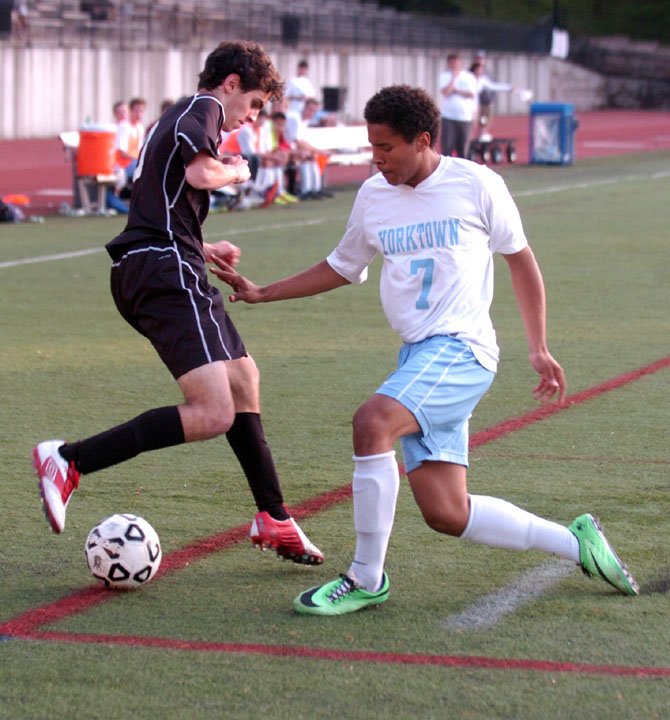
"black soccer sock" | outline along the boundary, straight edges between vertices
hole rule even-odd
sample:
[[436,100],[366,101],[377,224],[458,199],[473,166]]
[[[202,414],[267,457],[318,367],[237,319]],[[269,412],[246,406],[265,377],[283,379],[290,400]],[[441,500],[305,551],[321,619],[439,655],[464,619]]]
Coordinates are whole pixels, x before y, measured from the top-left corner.
[[177,406],[167,406],[148,411],[127,422],[84,440],[63,445],[59,450],[62,456],[69,462],[74,462],[75,468],[83,474],[94,472],[128,460],[143,452],[181,444],[185,441],[180,415]]
[[274,519],[284,520],[290,517],[285,507],[278,477],[271,452],[264,435],[260,415],[256,413],[237,413],[233,424],[226,434],[227,439],[237,458],[247,479],[259,511],[267,511]]
[[292,162],[286,166],[287,189],[289,193],[293,195],[297,195],[297,166]]

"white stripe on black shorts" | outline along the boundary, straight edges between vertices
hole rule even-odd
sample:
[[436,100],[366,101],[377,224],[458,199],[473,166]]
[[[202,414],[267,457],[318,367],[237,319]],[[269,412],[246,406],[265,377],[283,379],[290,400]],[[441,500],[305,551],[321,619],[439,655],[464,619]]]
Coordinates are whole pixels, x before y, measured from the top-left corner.
[[247,355],[242,339],[225,310],[221,292],[209,283],[203,257],[175,245],[166,245],[163,240],[132,245],[121,249],[114,254],[111,275],[111,291],[118,310],[127,322],[150,341],[173,376],[177,379],[189,371],[214,361],[236,359]]

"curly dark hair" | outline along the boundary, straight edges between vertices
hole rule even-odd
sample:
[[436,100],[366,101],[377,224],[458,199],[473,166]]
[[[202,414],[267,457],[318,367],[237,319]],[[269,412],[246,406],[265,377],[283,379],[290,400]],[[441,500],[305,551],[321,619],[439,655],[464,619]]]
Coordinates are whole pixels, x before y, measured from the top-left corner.
[[199,75],[199,87],[206,90],[214,90],[228,75],[237,74],[240,78],[240,87],[243,92],[258,90],[268,93],[271,100],[280,100],[283,94],[283,83],[270,58],[260,44],[249,41],[231,41],[220,43],[207,57],[204,68]]
[[441,120],[439,111],[434,101],[425,90],[405,85],[396,85],[383,88],[374,95],[367,103],[364,110],[364,118],[368,124],[386,124],[408,142],[412,142],[421,132],[429,132],[431,140],[431,148],[436,144]]

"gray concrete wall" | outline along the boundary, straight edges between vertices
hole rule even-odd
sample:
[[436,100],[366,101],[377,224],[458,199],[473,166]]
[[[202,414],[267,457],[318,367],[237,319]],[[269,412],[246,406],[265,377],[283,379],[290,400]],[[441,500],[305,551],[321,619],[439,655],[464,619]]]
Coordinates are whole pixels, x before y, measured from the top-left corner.
[[[160,103],[165,97],[176,98],[196,91],[198,75],[207,53],[194,50],[131,50],[80,48],[23,48],[0,45],[0,138],[7,139],[51,136],[77,128],[87,119],[97,122],[112,122],[111,107],[116,100],[142,95],[148,102],[146,121],[150,122],[158,113]],[[315,87],[336,86],[348,88],[343,121],[361,122],[365,102],[379,87],[399,83],[422,86],[436,96],[438,75],[445,67],[444,54],[435,52],[373,53],[334,50],[309,53],[310,75]],[[606,91],[600,76],[562,61],[546,57],[501,54],[489,55],[489,74],[493,79],[532,89],[535,102],[573,102],[579,111],[604,106]],[[270,54],[284,77],[290,77],[302,55],[284,48],[275,50],[269,47]],[[512,93],[499,93],[496,103],[497,114],[522,114],[528,112],[528,104]],[[469,51],[462,51],[465,63],[470,61]]]

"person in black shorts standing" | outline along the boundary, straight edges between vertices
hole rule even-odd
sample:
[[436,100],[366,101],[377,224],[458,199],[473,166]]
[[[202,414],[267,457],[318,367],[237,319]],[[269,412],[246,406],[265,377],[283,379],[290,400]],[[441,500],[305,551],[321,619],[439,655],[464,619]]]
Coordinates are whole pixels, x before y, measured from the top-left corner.
[[208,215],[210,191],[231,183],[245,183],[250,177],[247,161],[238,156],[222,162],[218,149],[222,131],[233,131],[246,122],[253,122],[267,101],[281,97],[283,84],[267,53],[256,42],[223,42],[206,58],[197,93],[176,103],[162,115],[145,140],[134,176],[127,226],[106,246],[112,260],[111,289],[117,308],[128,323],[150,341],[180,387],[185,401],[180,405],[155,408],[109,430],[77,442],[50,440],[39,443],[32,452],[47,520],[56,534],[63,531],[67,505],[82,476],[114,465],[147,451],[225,434],[247,478],[258,509],[250,530],[251,542],[262,549],[272,548],[279,556],[304,564],[321,564],[324,555],[313,545],[287,511],[270,449],[266,442],[260,417],[259,371],[225,310],[221,293],[209,284],[206,266],[214,254],[235,265],[241,250],[225,240],[212,244],[203,242],[202,225]]

